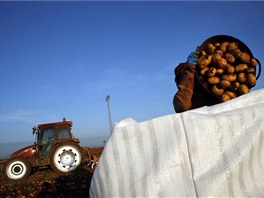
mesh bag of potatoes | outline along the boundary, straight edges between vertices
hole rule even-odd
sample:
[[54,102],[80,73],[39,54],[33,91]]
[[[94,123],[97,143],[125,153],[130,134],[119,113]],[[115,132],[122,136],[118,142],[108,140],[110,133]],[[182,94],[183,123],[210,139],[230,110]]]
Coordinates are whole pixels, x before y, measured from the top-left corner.
[[[257,58],[253,57],[252,53],[246,45],[241,41],[233,37],[225,35],[220,35],[211,37],[204,42],[199,48],[199,54],[197,59],[196,70],[198,80],[204,88],[216,97],[221,101],[224,102],[250,92],[250,89],[256,85],[259,76],[261,71],[261,67],[260,63]],[[256,77],[256,72],[258,69],[258,74]]]

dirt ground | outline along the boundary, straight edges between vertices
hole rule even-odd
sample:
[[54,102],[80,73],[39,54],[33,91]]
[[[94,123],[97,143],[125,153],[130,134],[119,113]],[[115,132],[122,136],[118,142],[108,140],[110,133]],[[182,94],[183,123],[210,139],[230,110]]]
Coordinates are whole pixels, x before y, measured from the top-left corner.
[[74,197],[89,197],[89,188],[93,173],[92,173],[91,169],[87,168],[81,168],[66,176],[60,176],[55,173],[49,169],[38,170],[32,174],[30,176],[27,180],[23,181],[9,181],[2,177],[1,175],[0,179],[0,198],[5,197],[17,197],[21,198],[34,197],[59,197],[63,198],[65,197],[69,198]]

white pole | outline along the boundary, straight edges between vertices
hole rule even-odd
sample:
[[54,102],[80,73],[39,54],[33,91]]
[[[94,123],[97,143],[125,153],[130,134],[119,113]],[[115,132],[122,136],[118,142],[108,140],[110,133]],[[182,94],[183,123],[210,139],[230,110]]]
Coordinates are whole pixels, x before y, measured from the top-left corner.
[[112,122],[111,114],[110,107],[110,95],[106,96],[105,100],[106,100],[108,108],[108,112],[109,122],[110,134],[112,134],[113,127]]

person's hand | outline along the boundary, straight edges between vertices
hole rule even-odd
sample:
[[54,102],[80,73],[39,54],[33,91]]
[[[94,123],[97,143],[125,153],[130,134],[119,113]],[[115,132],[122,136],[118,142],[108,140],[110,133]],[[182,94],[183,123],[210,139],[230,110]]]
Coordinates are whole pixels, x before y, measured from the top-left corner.
[[197,56],[196,52],[191,52],[187,59],[187,62],[190,63],[194,64],[195,65],[197,61]]

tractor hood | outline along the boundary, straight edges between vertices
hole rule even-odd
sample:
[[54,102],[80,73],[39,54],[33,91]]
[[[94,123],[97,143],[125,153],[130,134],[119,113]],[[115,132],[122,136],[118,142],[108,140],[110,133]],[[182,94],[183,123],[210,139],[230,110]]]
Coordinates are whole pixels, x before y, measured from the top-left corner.
[[36,151],[36,145],[32,145],[25,147],[18,150],[11,154],[11,157],[16,157],[21,156],[19,157],[27,158],[33,155],[34,155],[34,154]]

